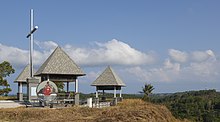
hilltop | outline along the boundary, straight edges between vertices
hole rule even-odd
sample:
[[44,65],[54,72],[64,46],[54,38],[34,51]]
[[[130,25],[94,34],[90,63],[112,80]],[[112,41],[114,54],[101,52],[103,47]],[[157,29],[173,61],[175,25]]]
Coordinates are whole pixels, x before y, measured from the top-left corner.
[[134,100],[128,99],[130,100],[124,100],[121,104],[120,102],[117,106],[105,108],[91,108],[75,106],[75,107],[66,108],[52,109],[46,108],[42,109],[34,108],[16,108],[4,109],[0,109],[0,118],[4,121],[27,121],[25,122],[34,121],[44,121],[42,122],[48,121],[46,122],[55,121],[77,121],[81,122],[82,121],[103,122],[110,122],[114,121],[129,122],[131,121],[136,122],[142,121],[149,122],[147,121],[154,122],[180,122],[180,120],[177,120],[166,107],[161,105],[157,105],[150,103],[143,102],[142,100]]

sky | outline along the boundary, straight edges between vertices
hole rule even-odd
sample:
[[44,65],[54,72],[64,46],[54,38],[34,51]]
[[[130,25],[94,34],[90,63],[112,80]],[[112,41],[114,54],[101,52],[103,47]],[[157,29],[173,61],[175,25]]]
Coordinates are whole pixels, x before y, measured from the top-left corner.
[[[43,0],[33,1],[35,0],[26,1],[22,0],[18,1],[6,0],[8,1],[0,1],[0,62],[9,61],[13,66],[16,72],[7,78],[12,88],[12,94],[17,93],[17,84],[13,82],[28,62],[29,45],[29,41],[26,37],[29,32],[30,24],[30,9],[34,9],[34,22],[39,28],[34,34],[34,66],[37,70],[58,45],[82,68],[87,75],[79,78],[79,91],[85,93],[90,93],[95,92],[95,88],[90,85],[104,70],[109,64],[127,86],[123,90],[124,93],[129,93],[136,94],[141,90],[145,83],[149,83],[153,85],[155,89],[152,93],[169,93],[193,90],[215,89],[220,92],[220,50],[219,46],[220,40],[220,1],[216,0],[186,0],[182,1],[174,0],[157,0],[153,1],[147,0],[113,0],[109,1],[97,0],[90,1],[86,0],[69,0],[61,1]],[[71,88],[73,89],[73,83]]]

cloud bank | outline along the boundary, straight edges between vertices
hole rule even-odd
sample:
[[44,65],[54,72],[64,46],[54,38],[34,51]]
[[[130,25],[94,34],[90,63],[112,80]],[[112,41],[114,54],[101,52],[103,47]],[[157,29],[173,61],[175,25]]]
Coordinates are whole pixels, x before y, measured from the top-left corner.
[[21,49],[14,47],[4,45],[0,43],[0,59],[1,63],[3,61],[8,61],[12,63],[14,65],[16,66],[14,67],[19,67],[27,64],[28,62],[28,58],[29,52],[26,50]]
[[127,44],[123,42],[114,39],[105,43],[100,43],[96,42],[96,47],[92,49],[80,48],[74,48],[73,46],[69,45],[64,46],[64,50],[79,64],[88,66],[107,65],[132,65],[142,65],[154,63],[156,61],[156,57],[154,53],[150,52],[151,53],[144,53],[135,49],[131,47]]
[[[197,51],[199,50],[189,52],[177,50],[178,49],[168,49],[167,56],[165,59],[161,59],[158,61],[157,55],[154,51],[148,52],[142,52],[121,41],[114,39],[105,43],[95,42],[95,45],[91,48],[84,48],[76,47],[67,44],[62,47],[70,56],[75,62],[81,66],[88,67],[114,65],[123,67],[122,72],[123,73],[131,77],[136,77],[137,81],[148,82],[148,81],[157,82],[194,81],[211,82],[218,82],[218,79],[220,79],[220,62],[216,56],[216,54],[211,50]],[[0,60],[1,62],[5,60],[11,62],[15,68],[23,68],[28,62],[29,54],[28,50],[20,49],[16,47],[7,46],[0,43]],[[47,58],[57,46],[56,42],[50,41],[41,42],[39,41],[35,41],[38,50],[34,50],[34,65],[39,67]],[[92,72],[91,77],[94,79],[96,73]]]
[[201,51],[185,52],[173,49],[169,49],[168,52],[168,58],[164,60],[163,64],[156,68],[148,68],[138,66],[136,67],[131,67],[126,69],[129,73],[133,74],[137,77],[138,77],[139,81],[144,81],[144,82],[148,81],[155,82],[163,82],[188,81],[201,82],[199,81],[206,82],[219,82],[220,74],[219,67],[220,69],[220,62],[216,57],[213,51],[211,50]]
[[[126,65],[130,66],[137,65],[144,65],[153,63],[156,61],[155,54],[151,52],[149,53],[144,53],[135,49],[131,47],[127,44],[123,42],[114,39],[105,43],[100,43],[96,42],[95,44],[96,44],[94,48],[79,48],[74,47],[71,45],[66,45],[62,47],[70,56],[76,63],[82,66],[90,66],[111,65]],[[29,55],[29,51],[27,50],[20,49],[15,47],[11,47],[1,44],[0,45],[0,61],[6,60],[17,66],[23,66],[27,64],[28,63]],[[40,49],[38,50],[34,50],[34,64],[37,65],[41,65],[52,52],[58,45],[55,42],[51,41],[39,42],[41,41],[35,41],[36,46]]]

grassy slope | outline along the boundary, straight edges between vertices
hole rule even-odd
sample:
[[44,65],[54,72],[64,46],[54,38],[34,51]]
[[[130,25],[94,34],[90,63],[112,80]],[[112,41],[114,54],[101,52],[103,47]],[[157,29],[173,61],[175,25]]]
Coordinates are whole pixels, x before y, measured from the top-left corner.
[[137,121],[154,122],[179,122],[179,120],[175,119],[172,115],[170,111],[164,106],[151,104],[152,103],[146,103],[140,100],[124,100],[123,102],[118,104],[117,106],[107,108],[97,109],[99,108],[75,107],[66,108],[58,109],[51,109],[25,108],[18,108],[4,109],[0,109],[0,116],[1,120],[6,121],[28,121],[26,122],[33,121],[48,121],[46,122],[53,121],[89,121],[106,122],[121,121],[128,122],[132,121],[133,122]]

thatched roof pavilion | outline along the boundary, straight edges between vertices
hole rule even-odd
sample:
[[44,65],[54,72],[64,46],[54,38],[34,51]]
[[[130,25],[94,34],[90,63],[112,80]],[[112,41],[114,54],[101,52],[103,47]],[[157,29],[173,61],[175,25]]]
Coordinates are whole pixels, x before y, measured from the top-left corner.
[[98,98],[98,90],[103,90],[103,94],[104,92],[104,90],[114,90],[114,98],[116,98],[116,90],[120,90],[120,97],[122,97],[121,94],[121,87],[125,87],[126,85],[124,83],[114,71],[109,65],[104,71],[91,85],[92,86],[96,86],[96,98]]
[[42,65],[35,74],[35,76],[40,76],[43,82],[45,80],[49,80],[55,82],[66,82],[67,84],[67,92],[69,92],[69,82],[75,82],[75,104],[79,104],[79,102],[78,79],[76,79],[80,76],[84,76],[85,75],[79,66],[77,66],[75,62],[59,47],[57,47],[54,51]]
[[29,64],[27,65],[26,66],[18,76],[15,80],[14,83],[18,83],[18,91],[17,96],[19,101],[23,101],[23,93],[22,88],[23,90],[23,85],[26,85],[27,83],[27,79],[30,75],[30,65]]
[[[34,75],[36,77],[40,77],[41,81],[48,80],[55,82],[66,82],[67,84],[67,92],[69,92],[69,82],[75,82],[75,104],[79,104],[79,102],[78,79],[76,79],[80,76],[84,76],[85,75],[79,66],[77,66],[75,62],[59,47],[57,47],[53,52],[42,65],[37,71]],[[29,66],[28,64],[16,79],[15,82],[18,82],[18,94],[22,94],[22,83],[27,83],[27,79],[30,75],[29,76],[30,70]],[[20,101],[20,96],[19,99]]]
[[17,83],[18,82],[22,82],[26,83],[26,79],[30,76],[30,67],[29,69],[30,65],[29,64],[25,66],[25,67],[15,80],[14,82]]
[[52,80],[52,79],[58,81],[69,81],[73,79],[71,78],[75,78],[79,76],[83,76],[86,74],[80,69],[82,68],[78,67],[74,61],[59,47],[57,47],[54,51],[42,65],[35,74],[35,76],[41,76],[44,80],[44,78],[49,76],[49,79]]

